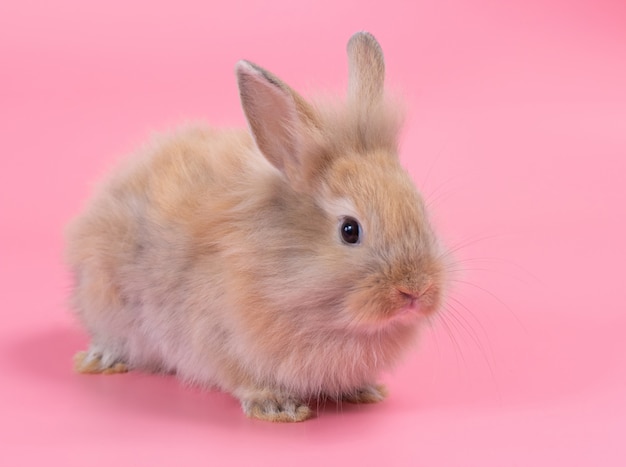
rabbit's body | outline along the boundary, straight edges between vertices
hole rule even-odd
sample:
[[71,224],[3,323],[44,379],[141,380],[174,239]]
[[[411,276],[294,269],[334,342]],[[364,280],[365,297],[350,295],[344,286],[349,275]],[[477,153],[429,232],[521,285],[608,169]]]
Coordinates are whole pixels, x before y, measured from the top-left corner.
[[[393,110],[381,99],[375,98],[377,83],[362,74],[351,78],[362,99],[342,108],[313,107],[265,70],[243,62],[238,69],[243,106],[253,132],[227,131],[194,126],[156,140],[110,178],[69,232],[68,261],[75,275],[74,308],[93,339],[89,351],[77,356],[77,370],[85,372],[123,371],[128,368],[172,372],[187,381],[221,388],[239,398],[247,415],[269,420],[296,421],[310,417],[307,399],[323,396],[365,402],[379,401],[385,395],[375,381],[379,373],[394,363],[416,334],[421,316],[436,309],[441,295],[441,257],[421,200],[395,154],[396,121]],[[380,52],[373,37],[363,33],[352,40],[352,69],[364,67],[359,58],[375,62]]]

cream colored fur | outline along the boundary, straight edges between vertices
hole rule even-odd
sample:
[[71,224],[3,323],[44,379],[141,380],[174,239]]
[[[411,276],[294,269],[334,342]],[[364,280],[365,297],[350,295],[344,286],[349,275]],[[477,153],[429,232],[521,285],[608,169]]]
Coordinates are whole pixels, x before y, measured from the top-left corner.
[[[307,401],[321,396],[366,403],[381,400],[386,391],[375,383],[381,371],[391,367],[415,339],[421,317],[438,309],[443,281],[442,256],[419,194],[398,161],[396,143],[400,117],[383,93],[384,63],[380,46],[369,33],[358,33],[349,41],[350,80],[348,101],[340,105],[310,104],[272,74],[248,62],[239,62],[237,72],[243,107],[252,132],[216,130],[198,124],[155,139],[109,177],[84,211],[68,229],[67,260],[76,279],[72,299],[76,314],[92,338],[90,350],[77,358],[77,371],[139,370],[173,372],[183,380],[228,391],[241,400],[245,413],[253,417],[276,421],[300,421],[312,415]],[[342,242],[339,230],[343,214],[356,217],[362,225],[361,242],[352,246]]]

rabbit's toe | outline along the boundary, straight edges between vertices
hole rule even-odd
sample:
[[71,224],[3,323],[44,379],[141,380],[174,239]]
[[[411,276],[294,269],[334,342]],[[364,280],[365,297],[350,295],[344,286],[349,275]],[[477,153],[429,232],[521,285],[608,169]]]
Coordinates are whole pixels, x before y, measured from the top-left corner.
[[311,418],[312,412],[309,406],[295,399],[287,397],[270,397],[262,399],[252,399],[242,401],[242,408],[247,417],[268,421],[277,422],[299,422]]
[[359,404],[374,403],[380,402],[386,398],[388,391],[384,385],[380,384],[372,384],[359,388],[352,392],[348,393],[342,395],[342,400],[349,403]]
[[74,368],[77,373],[100,374],[107,374],[124,373],[128,371],[128,366],[118,357],[114,354],[103,350],[92,345],[89,350],[77,352],[74,356]]

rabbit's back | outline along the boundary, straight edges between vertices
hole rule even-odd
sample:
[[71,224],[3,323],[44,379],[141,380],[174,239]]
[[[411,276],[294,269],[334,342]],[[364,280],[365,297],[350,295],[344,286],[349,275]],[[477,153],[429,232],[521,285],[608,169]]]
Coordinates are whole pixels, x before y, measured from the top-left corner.
[[[243,131],[219,131],[198,126],[184,128],[171,135],[159,136],[127,161],[103,184],[87,208],[68,228],[67,260],[76,279],[71,302],[76,313],[95,340],[106,339],[106,347],[125,357],[136,366],[172,370],[178,367],[176,355],[185,351],[181,334],[188,334],[198,320],[207,320],[206,316],[187,316],[195,310],[220,309],[219,304],[209,305],[218,298],[209,294],[219,286],[210,282],[220,277],[220,262],[210,257],[216,256],[219,246],[212,236],[219,236],[220,219],[212,218],[212,214],[227,212],[227,206],[239,203],[237,186],[246,186],[270,166],[260,156],[256,158],[251,137]],[[213,315],[214,326],[219,326],[219,317]],[[199,277],[204,279],[202,284],[196,283]]]

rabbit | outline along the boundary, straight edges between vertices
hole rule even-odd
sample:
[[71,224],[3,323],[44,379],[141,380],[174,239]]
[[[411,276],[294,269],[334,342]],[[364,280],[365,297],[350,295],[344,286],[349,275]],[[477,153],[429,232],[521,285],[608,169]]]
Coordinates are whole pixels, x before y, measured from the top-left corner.
[[249,129],[216,129],[193,123],[166,135],[157,135],[109,177],[67,231],[66,260],[73,276],[71,307],[91,338],[88,350],[76,353],[73,366],[78,373],[119,373],[131,370],[174,374],[184,382],[225,391],[238,399],[247,417],[276,422],[297,422],[313,417],[313,404],[321,398],[356,403],[380,402],[388,392],[378,379],[411,347],[423,322],[442,305],[445,276],[443,248],[430,223],[423,199],[399,161],[397,140],[403,114],[384,90],[384,59],[380,45],[370,33],[358,32],[348,40],[348,97],[337,105],[306,100],[270,72],[246,60],[235,65],[241,103]]

